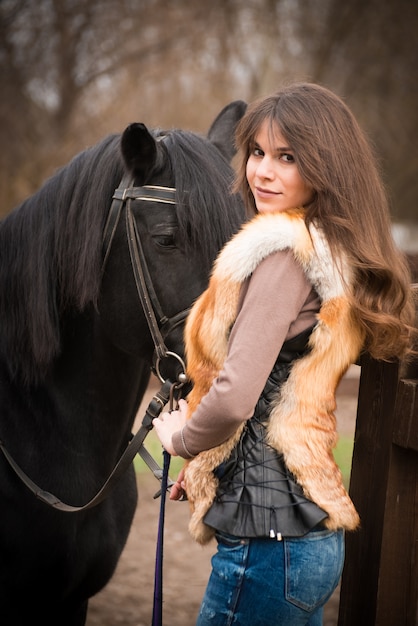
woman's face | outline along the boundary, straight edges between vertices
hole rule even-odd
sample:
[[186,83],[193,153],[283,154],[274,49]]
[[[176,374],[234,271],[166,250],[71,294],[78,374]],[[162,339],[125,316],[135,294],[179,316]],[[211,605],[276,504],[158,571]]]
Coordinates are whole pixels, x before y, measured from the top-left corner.
[[268,120],[264,121],[254,139],[254,146],[248,158],[246,169],[247,180],[254,197],[257,210],[261,213],[277,211],[284,211],[289,209],[303,207],[311,201],[314,193],[312,188],[303,181],[293,157],[292,151],[278,129],[272,134]]

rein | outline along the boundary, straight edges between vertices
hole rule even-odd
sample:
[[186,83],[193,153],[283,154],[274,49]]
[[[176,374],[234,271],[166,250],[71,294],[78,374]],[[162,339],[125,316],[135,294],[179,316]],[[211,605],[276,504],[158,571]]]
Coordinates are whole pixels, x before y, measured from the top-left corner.
[[[20,479],[37,498],[49,506],[64,512],[78,512],[92,508],[104,500],[118,479],[132,462],[136,454],[139,453],[156,478],[162,481],[164,472],[143,445],[145,438],[152,428],[152,420],[160,414],[166,404],[177,394],[177,400],[181,395],[181,389],[187,380],[185,363],[179,355],[168,350],[164,342],[163,331],[166,336],[183,321],[190,310],[185,310],[170,318],[164,315],[152,284],[139,235],[130,205],[130,199],[138,199],[175,204],[175,189],[157,186],[129,187],[130,178],[124,177],[119,187],[115,191],[106,224],[103,237],[104,252],[103,271],[109,255],[112,243],[124,204],[127,203],[126,212],[126,227],[132,267],[138,294],[155,347],[155,371],[162,384],[161,389],[152,399],[147,409],[140,428],[131,440],[102,487],[90,501],[80,506],[74,506],[64,503],[56,496],[38,486],[20,467],[6,448],[4,442],[0,440],[0,448],[9,465]],[[160,370],[160,362],[166,358],[176,358],[183,369],[177,376],[177,382],[163,379]],[[168,487],[174,484],[168,478]]]
[[[181,397],[181,389],[187,381],[186,369],[183,359],[177,354],[168,350],[163,338],[186,319],[189,310],[184,310],[171,318],[164,315],[152,283],[138,230],[131,208],[131,200],[142,200],[176,204],[174,188],[155,186],[132,187],[129,178],[124,177],[119,187],[114,193],[103,236],[104,258],[102,266],[102,274],[107,262],[116,230],[125,204],[126,208],[125,224],[132,268],[138,295],[154,343],[155,371],[162,384],[161,389],[152,399],[146,411],[140,428],[131,440],[103,486],[90,501],[81,506],[73,506],[63,502],[55,495],[40,488],[20,467],[7,450],[4,444],[0,439],[0,448],[13,471],[33,494],[40,500],[49,506],[64,512],[79,512],[93,508],[105,499],[118,479],[132,462],[138,452],[153,473],[161,482],[161,489],[154,497],[161,496],[155,569],[153,615],[152,626],[160,626],[162,622],[162,572],[165,500],[167,491],[173,483],[168,476],[170,456],[164,449],[163,453],[164,465],[162,469],[143,445],[145,438],[153,427],[152,420],[159,416],[165,405],[170,402],[170,412],[173,408],[173,402]],[[182,367],[175,383],[163,379],[160,370],[161,361],[166,358],[176,358]]]
[[[72,506],[61,501],[57,496],[41,488],[24,472],[5,448],[4,443],[0,440],[0,447],[8,463],[20,479],[35,496],[35,497],[51,507],[64,512],[79,512],[93,508],[105,499],[119,478],[132,462],[136,454],[140,454],[158,480],[163,480],[163,471],[154,459],[144,447],[143,443],[147,435],[153,427],[152,420],[158,416],[167,403],[175,388],[180,386],[167,379],[162,386],[158,393],[154,396],[149,404],[142,421],[141,426],[136,434],[131,439],[112,472],[102,487],[90,501],[81,506]],[[168,488],[172,485],[173,481],[169,480]]]

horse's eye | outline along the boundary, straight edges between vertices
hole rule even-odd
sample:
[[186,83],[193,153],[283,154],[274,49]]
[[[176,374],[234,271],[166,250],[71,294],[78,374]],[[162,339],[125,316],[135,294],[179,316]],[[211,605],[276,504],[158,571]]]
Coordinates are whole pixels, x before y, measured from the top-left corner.
[[174,248],[176,247],[175,238],[175,234],[176,233],[173,232],[169,233],[164,233],[166,234],[161,233],[153,236],[153,239],[156,244],[156,245],[160,246],[164,248]]

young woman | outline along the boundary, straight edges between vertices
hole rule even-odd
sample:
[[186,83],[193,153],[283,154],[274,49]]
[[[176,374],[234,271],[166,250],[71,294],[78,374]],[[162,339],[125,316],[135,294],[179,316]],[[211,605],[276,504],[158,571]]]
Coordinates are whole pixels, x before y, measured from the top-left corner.
[[388,360],[404,356],[408,351],[413,314],[408,268],[392,240],[387,200],[370,146],[349,109],[338,96],[318,85],[303,83],[290,86],[251,105],[237,129],[237,144],[241,158],[235,188],[242,193],[251,218],[218,255],[208,288],[193,307],[186,326],[186,347],[189,373],[194,385],[187,402],[182,399],[178,410],[154,420],[155,429],[166,451],[189,460],[170,496],[177,500],[186,489],[192,508],[190,532],[201,544],[216,536],[218,548],[197,622],[198,626],[293,626],[322,624],[323,607],[338,583],[344,562],[344,532],[357,529],[360,519],[345,489],[331,450],[336,445],[335,390],[342,376],[364,349],[375,358]]

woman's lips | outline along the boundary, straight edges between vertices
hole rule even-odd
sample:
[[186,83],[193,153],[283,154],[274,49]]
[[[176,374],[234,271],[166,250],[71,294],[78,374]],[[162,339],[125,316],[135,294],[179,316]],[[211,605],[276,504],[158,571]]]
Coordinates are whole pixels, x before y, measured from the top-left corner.
[[281,192],[275,192],[275,191],[262,188],[256,187],[256,192],[259,198],[268,198],[275,197],[281,194],[279,193]]

